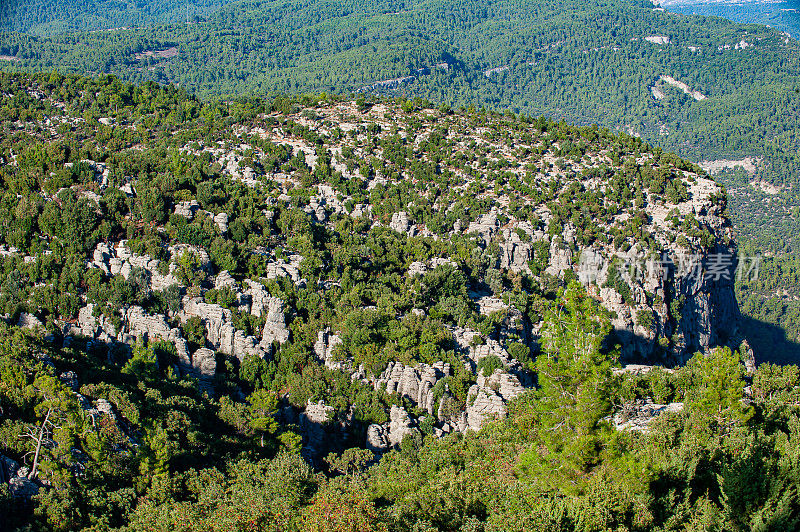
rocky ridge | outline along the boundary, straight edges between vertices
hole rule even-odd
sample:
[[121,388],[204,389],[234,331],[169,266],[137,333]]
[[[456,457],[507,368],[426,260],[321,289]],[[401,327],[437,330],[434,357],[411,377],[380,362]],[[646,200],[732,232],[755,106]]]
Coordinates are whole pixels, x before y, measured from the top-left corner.
[[[401,277],[408,281],[448,267],[459,271],[471,280],[471,307],[479,316],[498,317],[497,327],[488,334],[463,327],[450,327],[459,367],[444,362],[409,364],[391,360],[379,374],[371,374],[342,347],[340,323],[322,324],[312,350],[326,368],[343,372],[395,399],[386,423],[368,426],[367,446],[385,450],[419,429],[425,416],[435,417],[434,434],[480,429],[487,420],[507,414],[507,404],[533,384],[524,364],[509,353],[512,344],[536,353],[539,325],[507,295],[515,282],[543,289],[577,280],[611,312],[624,360],[669,365],[682,363],[692,354],[735,338],[738,314],[730,272],[735,268],[735,246],[721,188],[696,167],[660,155],[630,139],[616,140],[591,127],[572,140],[522,119],[424,109],[409,117],[394,104],[378,103],[362,109],[353,102],[330,101],[297,111],[263,113],[252,122],[231,127],[228,139],[181,146],[178,150],[187,161],[207,156],[222,178],[241,183],[267,197],[251,214],[263,229],[262,242],[248,251],[249,259],[264,266],[262,276],[222,270],[202,246],[172,243],[161,260],[131,252],[125,240],[98,243],[86,265],[108,278],[144,275],[149,290],[162,292],[176,287],[180,297],[175,311],[153,316],[134,304],[122,309],[119,316],[105,316],[86,300],[75,321],[62,323],[65,337],[82,335],[96,342],[130,344],[155,339],[174,344],[180,372],[196,377],[212,393],[217,353],[242,361],[251,356],[268,359],[276,355],[276,347],[291,341],[288,322],[294,311],[267,289],[269,282],[287,280],[300,289],[308,288],[313,268],[322,268],[311,287],[320,293],[342,287],[337,271],[329,271],[294,238],[286,213],[297,213],[312,226],[335,235],[344,219],[357,222],[364,232],[389,229],[411,243],[426,239],[441,244],[459,240],[481,259],[482,277],[473,278],[465,257],[407,257]],[[188,223],[211,220],[215,237],[226,239],[238,223],[237,215],[202,205],[199,200],[176,199],[168,210]],[[316,401],[302,406],[301,424],[310,448],[322,453],[327,405]],[[185,252],[194,254],[207,279],[197,287],[182,280],[178,262]],[[461,365],[473,376],[464,404],[457,403],[445,382]],[[184,335],[187,322],[196,318],[204,325],[204,345],[192,349]],[[233,325],[239,312],[261,319],[259,330],[249,334]],[[408,185],[421,191],[416,200],[387,203],[384,198]],[[392,145],[400,145],[406,157],[431,172],[424,177],[400,163]],[[225,306],[206,299],[211,290],[231,292],[233,303]],[[502,367],[485,376],[477,367],[486,357],[496,357]],[[101,192],[115,180],[104,165],[96,188]],[[127,197],[136,197],[137,189],[127,178],[121,188]],[[287,156],[271,166],[266,162],[283,150]],[[427,317],[430,308],[414,308],[410,312]],[[24,324],[36,327],[33,315]]]

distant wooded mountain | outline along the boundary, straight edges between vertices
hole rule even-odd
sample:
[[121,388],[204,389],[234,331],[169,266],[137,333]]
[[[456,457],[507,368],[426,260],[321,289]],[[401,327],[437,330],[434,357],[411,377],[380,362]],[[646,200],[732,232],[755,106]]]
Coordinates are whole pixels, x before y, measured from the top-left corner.
[[0,7],[0,29],[25,32],[40,36],[79,31],[94,31],[115,28],[195,21],[216,11],[231,0],[136,0],[128,2],[120,2],[113,0],[5,0]]
[[690,0],[660,2],[671,11],[679,13],[724,17],[734,21],[745,23],[756,23],[768,25],[782,31],[786,31],[796,39],[800,34],[800,4],[796,0],[772,2],[766,1],[757,1],[733,2],[713,1],[707,2]]

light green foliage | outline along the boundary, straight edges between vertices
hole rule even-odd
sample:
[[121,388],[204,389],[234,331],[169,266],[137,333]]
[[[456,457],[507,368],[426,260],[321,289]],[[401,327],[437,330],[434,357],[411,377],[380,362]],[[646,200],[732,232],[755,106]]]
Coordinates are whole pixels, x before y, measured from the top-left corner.
[[546,316],[542,333],[542,352],[534,363],[539,385],[535,410],[537,434],[546,448],[532,448],[523,455],[520,468],[533,478],[555,462],[563,478],[578,475],[597,460],[600,447],[601,420],[611,409],[611,366],[615,361],[615,353],[605,345],[611,329],[610,322],[596,301],[592,299],[577,285],[570,285],[564,292],[560,300]]
[[199,286],[205,280],[206,275],[199,257],[195,252],[189,250],[184,252],[178,257],[177,262],[176,276],[184,285],[193,286]]
[[376,375],[381,373],[389,360],[396,360],[408,364],[419,362],[432,363],[443,358],[445,349],[451,343],[451,337],[439,320],[409,314],[401,320],[394,320],[379,310],[354,310],[347,315],[341,325],[344,352],[352,356],[357,363],[362,363]]
[[654,326],[652,312],[648,310],[643,310],[637,311],[636,316],[636,320],[637,324],[644,328],[644,329],[648,331],[652,331]]
[[258,389],[248,396],[248,409],[250,416],[250,427],[260,434],[260,446],[264,447],[264,435],[274,433],[277,427],[277,423],[274,418],[276,411],[277,399],[273,393],[264,389]]
[[759,366],[753,377],[752,386],[752,393],[757,399],[765,404],[780,408],[796,403],[800,390],[796,389],[800,381],[800,369],[794,365],[781,366],[767,363]]
[[488,377],[492,375],[496,369],[504,369],[504,366],[501,360],[495,355],[490,355],[483,358],[477,363],[477,368],[484,376]]
[[158,361],[155,351],[152,346],[146,346],[141,341],[135,347],[130,358],[122,369],[122,373],[133,376],[142,381],[151,381],[158,377]]
[[697,354],[681,369],[678,379],[685,391],[684,401],[689,412],[702,418],[711,418],[723,428],[731,424],[745,422],[752,414],[752,409],[743,403],[744,371],[739,354],[728,347],[714,349],[707,355]]

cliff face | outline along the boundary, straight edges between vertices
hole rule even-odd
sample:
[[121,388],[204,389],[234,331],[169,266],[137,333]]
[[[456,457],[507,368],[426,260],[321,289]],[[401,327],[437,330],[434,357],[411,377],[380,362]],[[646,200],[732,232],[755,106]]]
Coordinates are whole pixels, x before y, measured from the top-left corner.
[[[723,212],[724,206],[713,203],[721,190],[711,180],[697,176],[690,189],[690,199],[677,205],[666,214],[662,205],[645,210],[649,223],[645,226],[648,236],[659,243],[657,252],[636,241],[626,252],[597,242],[587,247],[576,238],[579,229],[568,223],[561,234],[549,236],[540,231],[531,232],[526,244],[518,235],[526,230],[525,224],[511,222],[512,230],[492,239],[501,249],[497,267],[506,270],[531,273],[528,263],[533,257],[536,244],[543,241],[549,249],[549,261],[544,273],[563,279],[575,276],[612,314],[612,322],[621,345],[623,361],[667,365],[682,364],[696,352],[730,342],[737,335],[739,314],[734,292],[735,275],[747,275],[746,265],[739,266],[733,232]],[[705,249],[693,249],[676,244],[680,237],[687,234],[671,220],[677,213],[689,216],[707,231],[712,245]]]

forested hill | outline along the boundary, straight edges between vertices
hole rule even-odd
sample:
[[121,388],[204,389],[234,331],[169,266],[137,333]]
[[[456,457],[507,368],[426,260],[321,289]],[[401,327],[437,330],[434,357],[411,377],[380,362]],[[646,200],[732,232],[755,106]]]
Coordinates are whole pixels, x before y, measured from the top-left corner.
[[[521,115],[435,106],[422,100],[370,100],[325,96],[204,102],[173,86],[123,84],[111,76],[88,78],[55,74],[0,76],[0,408],[0,522],[43,530],[422,530],[669,529],[717,520],[723,530],[769,522],[791,529],[796,521],[797,366],[752,365],[752,353],[736,334],[738,316],[733,290],[736,245],[723,190],[701,168],[632,136]],[[740,463],[743,448],[757,455],[762,468]]]
[[[5,33],[0,40],[0,69],[115,74],[125,80],[173,83],[202,96],[309,92],[347,93],[353,90],[395,96],[422,96],[440,104],[516,110],[579,124],[597,124],[642,137],[716,171],[730,194],[732,218],[750,255],[765,255],[762,281],[739,286],[738,295],[751,317],[784,327],[792,341],[800,342],[800,290],[797,285],[800,267],[790,259],[800,251],[800,200],[797,177],[800,173],[800,48],[796,41],[770,28],[658,11],[649,1],[511,0],[326,2],[318,0],[233,2],[199,23],[39,38],[17,33]],[[778,337],[761,342],[768,351]],[[743,165],[747,171],[733,172],[734,165]],[[796,349],[786,349],[786,356],[796,356]]]
[[[583,124],[598,123],[645,136],[697,160],[790,151],[797,110],[798,43],[764,27],[738,25],[719,19],[682,16],[654,10],[649,2],[614,0],[599,2],[580,0],[532,2],[517,0],[452,2],[440,0],[408,2],[239,1],[237,2],[226,7],[204,23],[38,39],[19,34],[5,35],[0,53],[14,59],[6,67],[116,74],[131,81],[154,80],[175,83],[201,95],[354,91],[395,88],[442,103],[508,108]],[[652,89],[667,75],[707,98],[700,101],[676,87],[667,86],[664,99],[655,99]],[[178,55],[145,55],[175,47]],[[779,124],[773,119],[776,114],[787,118]]]
[[[468,0],[462,3],[443,0],[351,2],[295,1],[236,1],[201,23],[59,36],[44,40],[23,34],[5,34],[0,42],[1,68],[87,73],[113,73],[125,80],[174,83],[202,96],[245,94],[360,91],[423,96],[439,103],[515,110],[580,124],[598,124],[637,135],[696,161],[757,159],[754,178],[781,188],[780,198],[796,202],[798,170],[796,139],[800,136],[800,48],[795,40],[763,26],[735,24],[721,19],[677,15],[653,9],[651,2],[627,0],[591,1]],[[779,234],[769,234],[764,245],[797,250],[796,225],[784,204],[767,207]],[[753,206],[743,204],[745,222],[752,220]]]
[[167,23],[194,22],[216,11],[231,0],[193,0],[189,2],[181,0],[141,0],[123,3],[112,0],[4,0],[0,8],[0,30],[11,31],[19,31],[41,36],[80,31],[94,31],[125,27],[148,26],[155,24],[162,25]]

